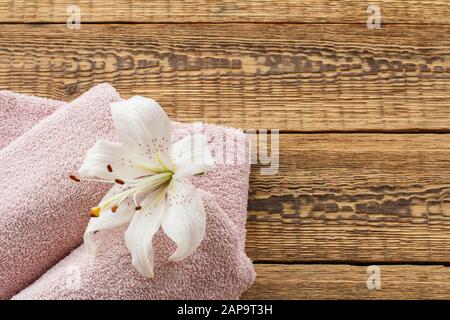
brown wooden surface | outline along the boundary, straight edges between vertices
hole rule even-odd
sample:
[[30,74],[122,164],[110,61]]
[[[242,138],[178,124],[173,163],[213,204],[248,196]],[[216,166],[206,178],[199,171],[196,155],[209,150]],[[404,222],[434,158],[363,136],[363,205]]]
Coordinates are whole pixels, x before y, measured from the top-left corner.
[[440,265],[425,266],[403,265],[379,265],[381,278],[381,289],[369,290],[367,286],[368,275],[366,266],[334,265],[306,265],[258,264],[256,268],[258,276],[254,285],[243,295],[242,299],[334,299],[338,297],[342,299],[450,299],[450,268]]
[[172,117],[182,121],[203,120],[245,128],[275,128],[288,131],[376,131],[449,130],[450,52],[450,27],[437,26],[424,28],[394,25],[375,31],[356,25],[329,25],[183,24],[153,25],[87,25],[77,32],[60,25],[0,25],[0,88],[68,100],[80,94],[96,83],[107,81],[114,85],[124,97],[136,94],[151,96],[161,102]]
[[418,261],[450,261],[450,251],[450,136],[446,134],[288,134],[280,136],[280,167],[278,175],[268,176],[261,175],[258,167],[254,167],[250,181],[250,191],[247,244],[247,251],[252,259],[259,261],[379,261],[383,262]]
[[65,23],[68,16],[66,10],[68,5],[76,4],[81,8],[83,22],[132,22],[136,23],[151,22],[208,22],[212,23],[229,22],[285,22],[308,23],[364,23],[367,19],[367,6],[372,3],[382,7],[383,23],[434,24],[449,24],[450,4],[449,0],[379,0],[375,1],[361,0],[230,0],[223,1],[215,0],[113,0],[97,0],[93,1],[85,0],[0,0],[0,16],[4,22],[54,22]]
[[[368,30],[366,26],[368,1],[295,0],[283,1],[270,0],[224,1],[191,0],[75,1],[81,8],[82,30],[67,30],[66,25],[68,0],[23,1],[0,0],[0,88],[70,101],[97,83],[111,82],[125,98],[137,94],[151,96],[160,102],[172,118],[182,121],[200,120],[244,128],[280,128],[280,170],[276,176],[261,176],[258,165],[253,168],[250,180],[247,251],[256,264],[258,279],[243,298],[270,298],[289,299],[320,298],[449,298],[450,281],[448,268],[443,266],[450,264],[450,170],[450,18],[450,1],[377,0],[382,12],[382,30]],[[382,274],[382,291],[368,291],[366,264],[380,263]]]

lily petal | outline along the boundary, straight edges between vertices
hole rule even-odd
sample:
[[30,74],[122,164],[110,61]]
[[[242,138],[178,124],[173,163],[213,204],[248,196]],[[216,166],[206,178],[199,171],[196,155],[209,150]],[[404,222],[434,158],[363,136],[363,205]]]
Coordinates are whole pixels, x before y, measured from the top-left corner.
[[172,159],[175,165],[175,178],[179,179],[203,173],[215,167],[214,163],[206,136],[202,134],[196,134],[185,137],[181,140],[173,144],[170,151]]
[[162,223],[162,227],[167,236],[173,240],[177,245],[177,249],[169,259],[173,261],[178,261],[183,259],[193,252],[200,244],[205,234],[206,224],[206,216],[202,200],[194,186],[189,183],[178,181],[173,181],[167,197],[167,208]]
[[127,100],[111,104],[112,117],[114,121],[118,134],[120,142],[129,149],[129,151],[135,153],[139,156],[149,160],[157,153],[166,153],[169,147],[171,139],[171,126],[169,118],[159,104],[152,99],[146,98],[139,96],[135,96]]
[[142,159],[130,157],[130,155],[121,144],[111,142],[104,140],[99,140],[92,148],[88,150],[86,157],[81,167],[78,171],[79,174],[84,177],[98,177],[104,179],[115,179],[119,178],[123,180],[127,180],[146,174],[146,171],[133,165],[135,163],[139,163]]
[[147,207],[148,199],[145,199],[142,204],[143,209],[136,213],[125,234],[126,245],[132,256],[132,264],[137,271],[143,276],[149,278],[153,277],[154,252],[152,243],[153,237],[160,228],[165,205],[161,205],[157,207]]
[[[87,250],[91,255],[96,255],[97,249],[94,239],[94,234],[96,231],[112,229],[126,224],[133,218],[134,214],[134,207],[128,204],[124,203],[119,206],[115,212],[112,212],[111,209],[107,210],[101,212],[100,216],[95,218],[91,218],[87,227],[84,234],[84,242]],[[122,188],[119,186],[114,186],[104,197],[102,201],[108,199],[114,195],[122,191]]]

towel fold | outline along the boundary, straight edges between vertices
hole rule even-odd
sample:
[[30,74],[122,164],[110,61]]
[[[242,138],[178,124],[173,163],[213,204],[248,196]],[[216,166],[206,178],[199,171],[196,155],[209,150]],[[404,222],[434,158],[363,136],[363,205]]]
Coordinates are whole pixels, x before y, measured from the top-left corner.
[[[123,228],[99,232],[95,235],[100,252],[97,257],[89,256],[82,244],[82,235],[87,224],[89,208],[97,203],[109,187],[101,184],[89,183],[75,184],[67,178],[69,174],[75,172],[83,160],[86,151],[99,137],[114,141],[114,130],[110,114],[109,104],[120,99],[114,89],[106,84],[94,88],[70,104],[42,121],[0,152],[0,161],[10,161],[11,165],[0,169],[0,184],[11,184],[0,193],[0,241],[7,244],[0,247],[0,298],[7,298],[29,285],[13,299],[237,299],[253,283],[255,276],[253,265],[245,253],[245,229],[249,171],[251,166],[241,157],[248,150],[245,135],[242,131],[211,125],[173,123],[173,132],[175,141],[198,130],[207,135],[217,167],[203,176],[192,178],[192,183],[206,192],[204,200],[207,218],[206,235],[199,248],[182,262],[172,262],[167,259],[175,249],[174,243],[161,231],[157,233],[153,241],[155,253],[155,276],[151,280],[143,277],[131,266],[131,257],[125,245]],[[78,245],[79,247],[58,263],[57,262]],[[40,279],[28,285],[41,275]],[[14,158],[23,160],[15,162]]]

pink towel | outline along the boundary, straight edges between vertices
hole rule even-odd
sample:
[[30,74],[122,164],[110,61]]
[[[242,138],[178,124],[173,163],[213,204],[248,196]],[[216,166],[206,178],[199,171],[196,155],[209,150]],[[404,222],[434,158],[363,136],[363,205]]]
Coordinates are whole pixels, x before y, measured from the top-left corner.
[[[131,257],[124,243],[124,227],[111,231],[100,231],[96,236],[98,246],[103,249],[98,257],[90,257],[82,245],[70,255],[51,269],[40,279],[17,295],[13,299],[237,299],[253,283],[255,275],[253,266],[245,253],[245,228],[249,165],[239,165],[220,165],[202,177],[193,179],[193,183],[198,187],[209,192],[211,196],[206,196],[205,205],[207,216],[207,229],[205,238],[200,246],[191,256],[180,262],[171,262],[166,259],[176,248],[161,230],[154,239],[155,254],[155,277],[150,280],[143,277],[134,270],[131,264]],[[242,142],[245,136],[238,130],[210,126],[203,126],[204,132],[209,138],[213,154],[220,154],[221,144],[213,141],[213,137],[223,136],[226,131],[240,145],[239,153],[244,152]],[[174,130],[180,137],[192,132],[192,126],[175,123]]]
[[7,91],[0,91],[0,150],[5,146],[28,130],[38,122],[52,113],[60,106],[64,105],[64,103],[59,101],[25,95]]
[[[56,112],[0,152],[0,161],[14,157],[26,159],[0,170],[4,182],[14,181],[13,186],[4,191],[7,201],[0,200],[0,210],[14,210],[4,218],[0,216],[0,231],[6,230],[6,237],[0,232],[0,240],[8,245],[0,248],[0,284],[0,297],[6,298],[32,281],[69,251],[81,243],[89,208],[97,203],[106,190],[104,186],[97,184],[77,184],[67,179],[67,175],[76,171],[82,160],[87,149],[99,138],[111,139],[113,128],[109,112],[109,103],[119,98],[113,89],[105,84],[95,88],[63,109]],[[253,266],[245,253],[245,228],[249,165],[243,162],[236,164],[218,164],[217,168],[203,176],[193,178],[193,183],[210,193],[205,200],[207,216],[206,236],[201,245],[192,255],[180,262],[171,262],[166,259],[174,251],[174,244],[160,231],[154,239],[155,256],[155,277],[151,280],[142,277],[132,268],[130,256],[124,244],[123,228],[111,231],[103,231],[96,234],[100,255],[96,257],[89,256],[82,245],[27,288],[13,298],[16,299],[236,299],[253,283],[255,275]],[[241,155],[246,149],[245,135],[239,130],[201,124],[201,129],[209,138],[213,154],[219,160],[225,151],[229,159]],[[177,140],[193,131],[193,126],[174,123],[174,132]],[[227,150],[221,145],[226,132],[228,136]]]
[[[56,111],[0,151],[0,186],[0,272],[0,299],[9,298],[41,276],[44,272],[68,254],[80,244],[88,219],[87,213],[91,204],[100,200],[106,189],[99,184],[79,185],[68,179],[66,174],[76,171],[82,162],[86,151],[101,137],[111,138],[113,128],[109,120],[109,104],[121,98],[110,85],[99,85],[63,108]],[[32,97],[30,106],[36,103]],[[23,99],[21,103],[29,105]]]

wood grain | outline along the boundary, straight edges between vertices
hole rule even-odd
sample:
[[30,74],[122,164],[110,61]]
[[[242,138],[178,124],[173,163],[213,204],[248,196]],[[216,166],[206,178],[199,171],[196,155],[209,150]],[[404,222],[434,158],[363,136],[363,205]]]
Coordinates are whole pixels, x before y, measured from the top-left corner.
[[250,257],[256,261],[329,262],[337,261],[398,262],[450,262],[450,135],[444,134],[285,134],[280,137],[280,167],[277,175],[269,176],[260,175],[259,166],[253,168],[250,180],[250,194],[247,230],[247,251]]
[[[450,1],[378,0],[382,15],[382,30],[368,30],[366,26],[368,0],[269,0],[227,1],[123,0],[75,1],[81,9],[81,30],[69,30],[66,25],[69,0],[0,0],[0,88],[70,101],[97,83],[111,82],[125,98],[137,94],[151,96],[161,102],[172,118],[189,122],[198,120],[244,128],[276,128],[285,133],[280,136],[280,167],[277,176],[260,175],[261,164],[253,167],[250,184],[247,242],[247,253],[257,264],[257,282],[243,297],[253,299],[450,299],[450,281],[450,260],[450,135],[437,133],[450,133],[450,55]],[[354,264],[380,263],[382,277],[382,290],[367,290],[367,267]]]
[[65,23],[68,17],[67,9],[68,5],[76,4],[80,7],[82,15],[82,22],[132,22],[136,23],[149,22],[260,22],[332,23],[358,23],[365,24],[368,17],[367,8],[369,4],[375,3],[381,8],[383,23],[434,24],[449,24],[450,2],[445,0],[436,1],[410,0],[379,0],[375,1],[359,0],[250,0],[243,1],[233,0],[222,1],[214,0],[189,0],[185,1],[171,0],[118,0],[76,0],[0,0],[0,12],[1,22],[54,22]]
[[366,266],[334,265],[282,265],[260,264],[256,265],[257,277],[255,284],[243,295],[242,299],[450,299],[450,268],[439,265],[425,266],[403,265],[379,265],[381,277],[381,290],[369,290],[367,286],[368,275]]
[[194,24],[184,25],[171,24],[167,25],[88,25],[75,32],[58,25],[0,25],[0,88],[68,100],[73,98],[97,83],[107,81],[113,84],[124,97],[136,94],[151,96],[160,101],[172,117],[182,121],[199,120],[245,128],[276,128],[286,131],[450,131],[448,100],[450,89],[450,39],[445,35],[450,34],[450,27],[413,28],[409,26],[390,26],[378,31],[368,30],[364,27],[344,25],[276,25],[236,24],[216,25]]

